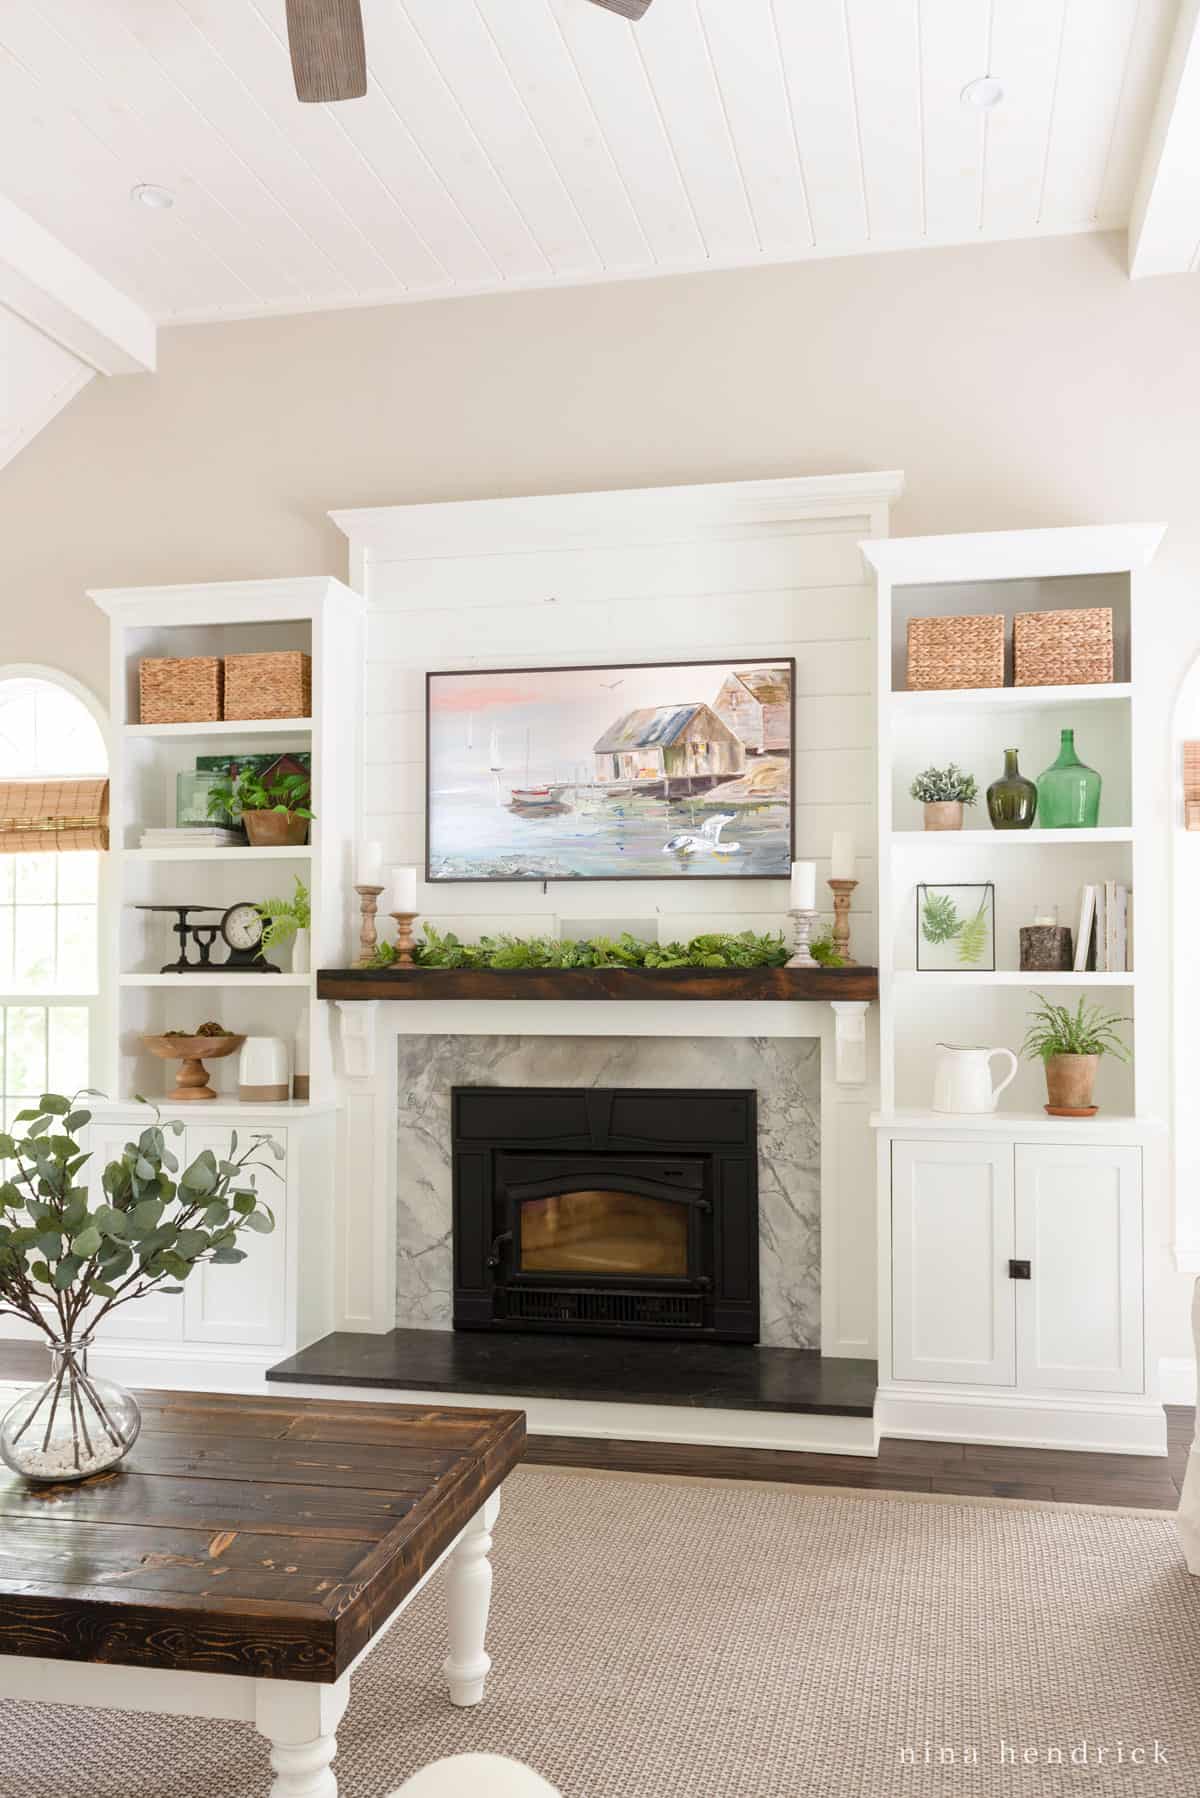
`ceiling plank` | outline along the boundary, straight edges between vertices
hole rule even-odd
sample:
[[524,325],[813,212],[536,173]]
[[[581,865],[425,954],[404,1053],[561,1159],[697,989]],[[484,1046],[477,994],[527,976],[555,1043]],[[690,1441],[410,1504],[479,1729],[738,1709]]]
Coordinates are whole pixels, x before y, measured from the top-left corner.
[[156,365],[156,325],[144,311],[16,206],[0,195],[0,301],[96,371],[109,375],[153,372]]
[[818,248],[864,246],[868,233],[864,179],[846,17],[842,7],[798,6],[786,0],[775,0],[775,21],[804,172],[812,225]]
[[846,0],[851,63],[863,163],[869,234],[872,243],[921,240],[925,235],[919,44],[916,0],[902,0],[884,9],[871,0]]
[[987,114],[962,102],[961,93],[969,81],[989,73],[990,0],[923,0],[920,8],[924,203],[926,228],[931,238],[968,237],[980,227]]
[[1183,0],[1132,206],[1128,242],[1128,264],[1131,278],[1196,270],[1200,243],[1200,0]]

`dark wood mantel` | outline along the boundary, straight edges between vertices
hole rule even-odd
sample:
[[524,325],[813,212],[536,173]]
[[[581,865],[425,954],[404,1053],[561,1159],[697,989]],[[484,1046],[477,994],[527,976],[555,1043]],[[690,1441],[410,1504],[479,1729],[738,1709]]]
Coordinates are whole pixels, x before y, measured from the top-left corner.
[[877,971],[874,967],[856,966],[837,969],[770,968],[594,969],[534,970],[404,969],[322,969],[317,976],[317,995],[325,1000],[457,1000],[796,1001],[821,1000],[871,1001],[878,997]]

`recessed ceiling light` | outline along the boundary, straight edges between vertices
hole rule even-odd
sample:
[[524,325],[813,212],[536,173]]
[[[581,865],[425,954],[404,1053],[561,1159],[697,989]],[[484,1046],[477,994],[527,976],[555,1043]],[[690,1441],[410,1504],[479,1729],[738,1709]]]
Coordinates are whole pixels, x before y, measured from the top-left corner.
[[1000,104],[1004,97],[1004,88],[998,79],[988,74],[970,81],[961,91],[960,97],[961,103],[980,110],[991,110]]
[[174,196],[167,188],[151,183],[142,183],[134,186],[130,193],[130,199],[154,210],[169,210],[174,204]]

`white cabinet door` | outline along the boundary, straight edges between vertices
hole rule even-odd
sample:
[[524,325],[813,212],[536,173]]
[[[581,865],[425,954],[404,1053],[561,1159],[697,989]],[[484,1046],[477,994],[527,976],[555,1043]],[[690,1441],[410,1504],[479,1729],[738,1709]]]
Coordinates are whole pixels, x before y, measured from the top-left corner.
[[[154,1292],[117,1307],[99,1327],[96,1335],[99,1342],[118,1340],[160,1342],[181,1340],[183,1328],[183,1302],[180,1296]],[[86,1169],[91,1205],[105,1202],[102,1184],[103,1170],[109,1162],[120,1158],[127,1142],[137,1140],[146,1122],[96,1120],[89,1127],[89,1145],[92,1157]],[[176,1154],[182,1154],[181,1139],[168,1136],[168,1144]]]
[[1144,1391],[1142,1225],[1140,1150],[1135,1147],[1018,1145],[1016,1149],[1016,1254],[1030,1263],[1030,1280],[1016,1282],[1019,1379],[1022,1387],[1134,1393]]
[[[280,1179],[262,1171],[257,1174],[257,1189],[275,1216],[276,1228],[270,1236],[248,1231],[240,1232],[237,1245],[247,1253],[246,1261],[228,1266],[204,1264],[194,1270],[185,1285],[185,1338],[188,1342],[271,1346],[283,1342],[285,1330],[286,1234],[286,1159],[270,1163],[279,1171]],[[189,1126],[186,1133],[187,1161],[191,1161],[207,1147],[221,1160],[229,1156],[230,1128]],[[272,1129],[271,1135],[286,1148],[286,1131]],[[240,1132],[243,1143],[247,1132]]]
[[892,1149],[893,1369],[896,1379],[1010,1387],[1015,1379],[1014,1307],[1008,1261],[1013,1255],[1013,1158],[1011,1145],[949,1141],[896,1142]]

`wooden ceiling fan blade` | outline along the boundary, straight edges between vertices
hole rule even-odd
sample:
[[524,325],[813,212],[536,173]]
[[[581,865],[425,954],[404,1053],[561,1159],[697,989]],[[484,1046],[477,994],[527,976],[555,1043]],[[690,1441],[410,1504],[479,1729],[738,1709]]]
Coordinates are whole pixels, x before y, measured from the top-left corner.
[[635,22],[643,18],[652,0],[593,0],[593,4],[598,5],[627,19]]
[[335,102],[364,96],[367,88],[365,46],[360,0],[285,0],[289,43],[297,98],[304,102]]

